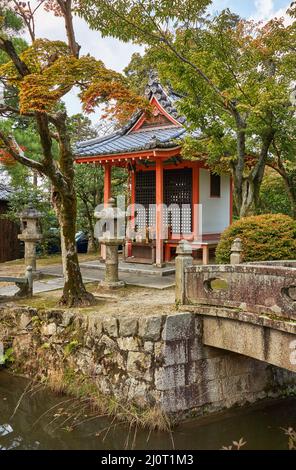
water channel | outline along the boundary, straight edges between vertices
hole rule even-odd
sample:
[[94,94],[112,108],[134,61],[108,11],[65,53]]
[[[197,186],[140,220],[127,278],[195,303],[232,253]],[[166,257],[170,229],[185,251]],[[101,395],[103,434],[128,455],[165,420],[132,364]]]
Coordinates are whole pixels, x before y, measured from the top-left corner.
[[[8,374],[5,370],[0,370],[0,449],[97,449],[112,450],[128,448],[151,450],[152,449],[173,449],[173,443],[176,449],[219,449],[243,437],[247,443],[245,449],[287,449],[288,440],[282,428],[296,427],[296,398],[288,398],[266,402],[229,411],[205,418],[197,418],[186,422],[176,428],[171,435],[161,432],[150,433],[146,430],[129,430],[129,426],[116,423],[109,418],[98,417],[90,410],[65,396],[57,395],[43,387],[35,386],[32,390],[28,380]],[[73,423],[73,413],[76,417]],[[77,407],[80,412],[77,416]]]

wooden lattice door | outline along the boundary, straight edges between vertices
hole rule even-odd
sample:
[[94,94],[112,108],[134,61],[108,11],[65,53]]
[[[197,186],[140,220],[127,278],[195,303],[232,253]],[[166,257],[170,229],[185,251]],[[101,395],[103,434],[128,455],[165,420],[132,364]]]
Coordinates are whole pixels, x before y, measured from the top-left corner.
[[155,226],[155,215],[156,193],[156,178],[155,171],[141,171],[136,173],[136,186],[135,190],[136,204],[143,206],[143,209],[137,207],[136,209],[137,215],[136,220],[136,224],[139,229],[144,228],[148,226],[150,227]]
[[164,223],[172,227],[172,232],[175,234],[188,234],[192,232],[192,168],[185,169],[167,170],[164,171],[164,203],[166,206],[164,213]]

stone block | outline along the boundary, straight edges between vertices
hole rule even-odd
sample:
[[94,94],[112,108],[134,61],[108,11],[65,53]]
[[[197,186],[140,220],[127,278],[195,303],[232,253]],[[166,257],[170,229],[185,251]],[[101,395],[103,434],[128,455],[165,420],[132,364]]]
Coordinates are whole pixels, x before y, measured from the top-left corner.
[[166,320],[163,330],[162,335],[162,339],[165,341],[170,341],[185,340],[191,338],[195,336],[194,320],[194,316],[190,313],[178,313],[180,314],[169,315]]
[[203,330],[203,317],[200,315],[195,315],[194,318],[194,325],[195,335],[200,338],[202,338]]
[[153,354],[154,350],[154,344],[156,343],[149,341],[145,341],[143,347],[144,351],[148,352],[149,353]]
[[116,342],[117,341],[115,341],[107,336],[108,335],[103,335],[97,346],[100,348],[100,346],[101,346],[105,347],[112,351],[116,351],[118,350],[118,346]]
[[174,413],[184,411],[188,409],[187,405],[186,396],[186,389],[184,385],[178,389],[174,389],[162,391],[160,400],[161,406],[164,412],[169,413]]
[[27,328],[31,322],[32,320],[32,316],[28,314],[22,313],[20,317],[20,319],[19,326],[21,330],[23,330]]
[[[142,381],[137,380],[133,377],[129,377],[126,381],[126,384],[128,388],[127,393],[128,398],[129,396],[129,400],[133,400],[140,408],[146,408],[149,401],[148,398],[148,387],[146,383]],[[122,396],[118,396],[118,398],[122,399]]]
[[225,367],[223,362],[223,358],[214,358],[210,359],[204,359],[197,361],[192,362],[187,365],[186,370],[187,371],[186,378],[186,382],[188,385],[196,383],[200,383],[201,381],[205,381],[218,380],[223,377],[225,377]]
[[92,335],[93,335],[97,336],[101,334],[103,329],[103,324],[102,317],[94,313],[89,315],[88,329]]
[[165,343],[163,348],[164,364],[166,366],[170,366],[179,364],[183,364],[187,363],[189,359],[188,356],[188,346],[187,342],[183,340],[178,340],[180,341],[177,341]]
[[127,366],[127,370],[130,375],[136,378],[143,379],[148,369],[150,368],[151,364],[151,356],[145,353],[141,352],[135,352],[131,351],[128,353]]
[[106,333],[110,336],[113,337],[118,337],[118,320],[115,318],[110,318],[108,319],[103,321],[103,328]]
[[158,341],[160,338],[163,319],[164,318],[160,316],[156,316],[154,317],[147,317],[142,320],[139,324],[139,336],[143,338],[145,340],[154,341]]
[[163,342],[156,342],[154,345],[154,353],[155,359],[159,361],[159,360],[163,360],[164,344]]
[[177,387],[185,386],[185,365],[174,365],[176,366],[162,367],[155,370],[155,386],[157,390],[168,390],[173,389]]
[[136,318],[124,317],[126,318],[121,318],[119,321],[119,335],[124,337],[133,336],[137,335],[138,331],[138,321]]
[[50,336],[55,335],[57,331],[57,327],[55,323],[50,323],[46,325],[44,325],[42,326],[41,333],[46,336]]
[[64,311],[62,317],[62,326],[64,327],[68,327],[73,321],[74,317],[74,313],[72,312]]
[[121,350],[130,351],[139,351],[140,347],[140,342],[138,338],[128,337],[119,337],[117,341],[118,346]]
[[205,357],[205,350],[204,352],[205,347],[204,346],[201,338],[196,336],[197,337],[191,338],[187,341],[188,347],[188,358],[189,362],[196,361],[201,359]]
[[186,404],[187,409],[197,408],[215,402],[219,401],[222,395],[221,391],[221,387],[219,381],[208,382],[202,379],[199,383],[195,383],[190,385],[187,385],[184,390],[185,394]]

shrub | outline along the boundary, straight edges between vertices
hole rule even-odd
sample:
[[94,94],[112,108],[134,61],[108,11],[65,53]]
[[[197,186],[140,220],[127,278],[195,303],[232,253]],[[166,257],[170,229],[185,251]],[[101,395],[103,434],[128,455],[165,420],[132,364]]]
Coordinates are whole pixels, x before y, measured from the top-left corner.
[[230,253],[231,245],[235,238],[241,238],[243,246],[243,261],[254,261],[296,259],[296,221],[287,215],[279,214],[263,214],[265,215],[252,216],[243,218],[235,222],[224,231],[222,235],[216,251],[216,259],[218,263],[224,263],[228,264],[230,260]]

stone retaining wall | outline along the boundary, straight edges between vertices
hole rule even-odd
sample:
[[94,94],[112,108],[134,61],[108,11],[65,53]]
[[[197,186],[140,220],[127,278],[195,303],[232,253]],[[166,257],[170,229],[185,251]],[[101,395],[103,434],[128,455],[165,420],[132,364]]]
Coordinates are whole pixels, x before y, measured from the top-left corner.
[[56,371],[69,369],[90,378],[99,390],[105,395],[114,396],[119,400],[132,402],[143,408],[157,406],[169,414],[177,414],[181,416],[218,411],[236,404],[240,405],[269,396],[278,396],[288,391],[294,390],[295,374],[280,369],[259,361],[211,347],[204,347],[202,341],[203,329],[202,317],[191,313],[175,313],[165,316],[144,316],[113,317],[95,313],[79,314],[57,310],[43,311],[30,308],[13,308],[1,307],[0,312],[0,339],[7,347],[12,346],[15,361],[13,366],[15,370],[42,379]]

